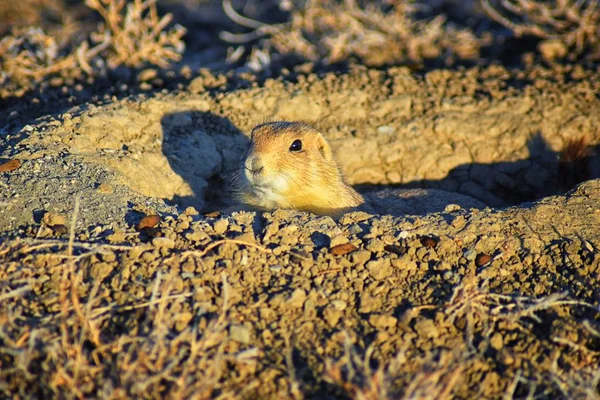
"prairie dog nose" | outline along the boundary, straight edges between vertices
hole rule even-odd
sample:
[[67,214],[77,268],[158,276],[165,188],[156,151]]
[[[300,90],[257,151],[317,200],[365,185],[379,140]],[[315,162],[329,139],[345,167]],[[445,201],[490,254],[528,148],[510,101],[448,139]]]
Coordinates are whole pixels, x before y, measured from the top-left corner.
[[260,173],[264,168],[264,167],[258,158],[253,155],[250,155],[246,158],[245,163],[245,167],[246,171],[251,173],[254,175]]

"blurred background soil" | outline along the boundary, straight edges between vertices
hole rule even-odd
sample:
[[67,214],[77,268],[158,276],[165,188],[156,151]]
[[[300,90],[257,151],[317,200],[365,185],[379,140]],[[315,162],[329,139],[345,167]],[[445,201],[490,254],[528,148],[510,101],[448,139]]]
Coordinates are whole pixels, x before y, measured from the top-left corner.
[[[599,76],[600,7],[596,1],[481,0],[477,1],[235,0],[24,0],[0,2],[0,394],[7,398],[349,398],[354,399],[537,398],[594,399],[600,397],[600,233]],[[435,188],[477,199],[487,207],[469,210],[452,203],[437,209],[425,200],[405,204],[409,212],[351,213],[337,220],[291,211],[224,213],[233,205],[229,184],[248,143],[250,128],[266,120],[303,120],[317,125],[331,143],[348,181],[373,197],[383,189]]]

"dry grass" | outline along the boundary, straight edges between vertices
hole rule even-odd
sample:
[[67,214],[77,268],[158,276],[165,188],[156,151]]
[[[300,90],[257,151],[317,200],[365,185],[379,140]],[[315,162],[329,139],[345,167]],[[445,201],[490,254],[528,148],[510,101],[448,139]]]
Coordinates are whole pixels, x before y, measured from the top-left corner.
[[594,57],[598,57],[600,53],[600,7],[597,0],[555,0],[551,1],[537,0],[481,0],[482,5],[488,16],[513,31],[516,36],[530,35],[545,39],[552,39],[560,41],[567,47],[572,58],[580,56],[587,52]]
[[415,8],[412,1],[407,0],[366,2],[351,0],[338,1],[334,0],[308,0],[300,7],[291,9],[291,18],[289,22],[276,25],[268,25],[243,17],[233,10],[230,1],[224,0],[224,8],[235,22],[253,30],[249,33],[241,35],[226,33],[222,35],[223,39],[232,43],[244,43],[265,36],[261,52],[255,49],[254,54],[258,57],[267,58],[271,48],[283,54],[294,54],[308,60],[334,63],[346,60],[351,57],[357,57],[366,65],[377,65],[403,63],[419,63],[427,59],[443,59],[450,63],[457,58],[464,59],[477,59],[483,41],[475,37],[471,31],[450,26],[442,15],[430,20],[418,20],[413,17]]
[[[29,284],[0,293],[0,322],[0,392],[7,396],[75,398],[96,397],[116,399],[127,398],[154,398],[158,396],[179,399],[237,398],[255,387],[257,383],[247,382],[254,369],[250,367],[233,379],[235,390],[231,390],[221,384],[230,367],[237,364],[254,365],[259,354],[256,347],[233,353],[228,333],[231,291],[225,272],[221,276],[222,304],[220,314],[203,328],[191,322],[195,315],[174,312],[169,310],[195,293],[173,293],[176,274],[172,273],[165,277],[158,270],[149,301],[130,305],[107,301],[101,290],[101,281],[84,282],[84,268],[77,263],[99,252],[98,248],[78,245],[73,239],[79,204],[76,200],[68,243],[51,242],[44,246],[3,245],[0,249],[0,257],[18,253],[24,255],[57,246],[66,247],[63,262],[54,267],[54,275],[60,275],[57,290],[58,312],[49,314],[38,320],[38,324],[23,329],[19,321],[27,317],[19,306],[5,300],[23,297],[39,284],[33,277],[35,272],[24,273],[30,276]],[[115,322],[129,317],[136,312],[137,326],[127,333],[115,331]],[[22,275],[18,264],[8,263],[4,274],[15,270]],[[76,247],[87,249],[87,253],[77,257],[73,254]],[[133,250],[126,246],[112,246],[113,250]],[[13,281],[4,275],[7,288]]]
[[447,399],[452,398],[453,390],[459,382],[461,373],[465,366],[460,366],[461,359],[454,354],[444,353],[436,360],[432,357],[410,361],[417,366],[407,386],[400,390],[394,387],[394,380],[401,376],[406,367],[408,360],[404,352],[400,352],[397,356],[387,363],[380,363],[378,368],[374,369],[371,366],[371,358],[375,348],[369,347],[362,358],[347,336],[344,347],[344,356],[337,360],[326,360],[325,375],[325,380],[341,388],[348,397],[358,400],[384,400],[401,398],[405,400]]
[[181,25],[166,29],[171,22],[171,14],[158,17],[155,0],[135,0],[131,2],[124,0],[87,0],[85,4],[100,14],[104,21],[88,39],[75,46],[60,44],[56,38],[47,34],[40,28],[15,28],[12,33],[0,41],[0,84],[10,84],[23,91],[52,76],[78,79],[86,76],[92,76],[107,69],[113,69],[121,65],[138,68],[148,64],[166,67],[173,61],[178,61],[184,49],[182,38],[186,31]]
[[[232,305],[237,297],[223,272],[220,276],[220,301],[209,319],[202,310],[202,300],[195,296],[205,288],[198,286],[191,291],[178,289],[179,271],[158,268],[143,296],[132,300],[134,290],[119,298],[110,280],[94,280],[87,277],[88,261],[92,256],[117,252],[122,256],[150,249],[137,246],[94,246],[75,242],[72,234],[68,242],[6,243],[0,246],[0,260],[8,260],[0,274],[0,344],[0,392],[8,397],[111,398],[242,398],[264,384],[256,375],[264,351],[253,343],[241,348],[228,331],[239,315]],[[575,339],[568,334],[570,330],[548,331],[548,337],[539,334],[540,325],[550,315],[575,307],[591,309],[587,303],[566,299],[565,293],[538,298],[491,293],[485,282],[467,281],[456,288],[448,300],[436,305],[420,306],[408,311],[414,318],[422,318],[421,313],[436,314],[437,336],[446,335],[445,345],[438,349],[427,344],[427,338],[405,339],[400,336],[402,350],[395,356],[385,356],[375,343],[363,353],[346,337],[341,358],[324,360],[324,380],[350,398],[359,400],[404,399],[446,399],[477,393],[468,382],[482,370],[486,373],[495,370],[497,361],[490,361],[490,336],[499,333],[503,336],[516,334],[534,349],[523,348],[521,356],[510,344],[508,349],[515,352],[514,358],[529,357],[530,368],[516,362],[494,382],[507,399],[538,395],[536,388],[551,385],[566,398],[597,398],[600,352],[593,350],[587,338],[600,338],[596,324],[566,318],[579,332]],[[286,336],[283,363],[276,368],[287,373],[288,391],[285,398],[304,399],[303,385],[293,363],[290,338]],[[226,241],[218,241],[200,251],[183,251],[180,257],[201,259]],[[34,262],[36,254],[52,255],[55,263],[47,264],[44,270]],[[544,353],[552,350],[554,362],[544,361]]]
[[[380,362],[375,370],[371,365],[376,346],[372,345],[361,355],[346,335],[343,356],[336,360],[326,359],[325,380],[337,386],[350,398],[358,400],[383,400],[400,398],[414,400],[451,399],[458,395],[459,388],[464,386],[468,370],[486,359],[485,353],[492,335],[509,327],[527,334],[532,333],[532,322],[542,323],[538,315],[543,311],[564,306],[580,306],[595,309],[592,305],[578,301],[565,300],[566,294],[557,294],[537,299],[524,296],[508,296],[489,292],[486,283],[467,282],[457,287],[449,300],[437,307],[446,317],[438,323],[441,330],[463,324],[463,341],[455,346],[452,351],[444,350],[424,356],[409,355],[410,351],[402,351],[391,360]],[[598,365],[600,353],[558,337],[551,337],[552,342],[561,344],[579,353],[580,362],[576,365],[561,360],[561,354],[557,352],[551,366],[542,367],[538,365],[535,373],[527,378],[522,375],[522,371],[515,369],[512,384],[505,384],[504,399],[515,399],[517,385],[532,395],[538,386],[549,381],[554,383],[564,398],[599,399],[600,369]],[[600,333],[588,325],[581,328],[600,339]],[[475,344],[475,336],[487,343],[483,348]],[[406,383],[399,388],[394,384],[399,378]],[[430,310],[431,306],[415,308],[416,313],[425,308]],[[502,322],[505,328],[500,328]]]
[[[171,398],[235,398],[234,392],[223,387],[221,381],[232,364],[254,364],[258,352],[252,349],[233,354],[229,351],[228,326],[228,282],[223,276],[223,306],[218,318],[203,329],[191,323],[174,334],[173,327],[177,325],[177,316],[167,310],[188,296],[172,295],[172,277],[157,275],[150,301],[130,307],[113,304],[100,306],[103,302],[98,283],[91,286],[83,284],[82,275],[71,265],[62,265],[64,270],[59,289],[60,313],[46,317],[38,327],[24,331],[18,340],[12,340],[20,315],[6,308],[1,311],[7,319],[0,330],[0,365],[4,365],[0,372],[1,381],[0,390],[8,396],[16,394],[25,398],[33,396],[68,398],[81,398],[89,396],[107,398],[148,398],[166,394]],[[136,312],[141,321],[136,333],[124,335],[103,329],[109,319],[115,319],[130,312]],[[26,287],[6,293],[2,297],[23,295]],[[87,301],[81,298],[81,292],[87,293]],[[247,377],[237,377],[243,384]],[[250,384],[243,390],[251,390],[254,386]]]

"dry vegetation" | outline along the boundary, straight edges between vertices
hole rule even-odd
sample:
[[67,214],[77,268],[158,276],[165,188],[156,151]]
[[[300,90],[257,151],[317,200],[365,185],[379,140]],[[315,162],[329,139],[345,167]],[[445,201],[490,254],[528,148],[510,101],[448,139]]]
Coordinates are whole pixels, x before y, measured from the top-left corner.
[[[281,363],[275,365],[265,356],[270,350],[257,343],[241,345],[233,332],[237,322],[244,319],[240,310],[249,306],[229,283],[226,272],[221,272],[214,285],[196,286],[193,291],[182,290],[180,272],[171,267],[192,256],[200,262],[220,245],[245,245],[236,241],[214,242],[203,251],[186,251],[180,254],[163,254],[151,282],[137,294],[120,292],[114,282],[128,279],[120,269],[115,271],[113,279],[94,279],[89,276],[107,260],[139,258],[148,247],[108,245],[93,246],[74,242],[72,235],[68,242],[46,241],[8,242],[0,247],[0,259],[3,263],[0,291],[0,390],[6,397],[115,398],[199,398],[239,399],[254,396],[269,376],[280,376],[287,386],[276,398],[306,398],[306,383],[299,380],[299,371],[307,368],[293,360],[291,345],[312,348],[314,344],[291,341],[292,332],[288,331]],[[383,356],[376,343],[361,352],[345,331],[341,357],[323,359],[323,379],[337,395],[356,400],[419,399],[448,399],[467,395],[490,396],[489,387],[502,388],[506,400],[535,394],[538,387],[554,387],[565,398],[598,399],[600,354],[588,343],[600,340],[600,332],[590,323],[569,322],[577,335],[562,337],[549,328],[549,340],[564,348],[552,354],[554,361],[549,365],[538,331],[548,317],[568,316],[574,307],[595,309],[584,302],[567,300],[564,293],[540,298],[502,295],[489,291],[486,281],[466,279],[447,300],[437,304],[413,307],[405,312],[418,320],[422,313],[438,313],[436,324],[447,344],[424,354],[415,350],[412,340],[400,339],[402,350],[394,356]],[[512,382],[509,386],[489,378],[478,388],[468,387],[469,375],[482,368],[495,378],[493,363],[504,365]],[[419,338],[419,346],[427,347],[425,338]],[[514,342],[506,349],[506,340],[511,337]],[[531,359],[524,358],[520,351],[530,355]]]
[[[98,281],[84,280],[83,267],[96,255],[119,249],[119,246],[98,246],[77,256],[70,255],[84,244],[75,244],[71,241],[64,253],[47,254],[48,263],[56,264],[47,271],[57,278],[50,314],[37,315],[41,310],[29,309],[19,298],[27,298],[29,293],[39,290],[41,282],[35,278],[36,272],[21,264],[18,272],[27,276],[27,284],[12,288],[17,282],[9,278],[18,271],[11,269],[19,264],[5,264],[9,269],[3,271],[0,316],[0,392],[9,397],[18,396],[22,398],[40,397],[81,398],[92,395],[104,398],[154,398],[168,395],[168,398],[237,398],[257,385],[250,381],[259,353],[255,347],[239,351],[228,336],[231,290],[225,274],[221,276],[220,310],[207,325],[190,323],[193,315],[182,311],[182,304],[189,298],[197,298],[204,288],[197,288],[196,292],[178,292],[174,274],[163,276],[160,270],[150,287],[148,301],[118,304],[107,297],[107,288]],[[23,256],[37,249],[55,247],[42,244],[35,246],[5,246],[0,249],[0,257],[15,251]],[[232,376],[229,370],[236,365],[245,365],[238,376]],[[137,327],[128,333],[124,333],[134,320],[138,320]],[[37,322],[23,326],[19,321],[24,319]]]
[[[253,7],[278,7],[290,17],[279,23],[261,22],[243,14],[248,7],[238,9],[240,3],[222,0],[222,9],[233,24],[248,31],[244,33],[221,32],[221,38],[232,47],[228,61],[236,61],[246,57],[246,62],[255,72],[271,65],[274,54],[293,55],[303,60],[337,63],[354,58],[367,65],[403,64],[418,65],[427,60],[435,60],[449,66],[459,60],[478,60],[483,47],[492,43],[493,31],[477,36],[469,29],[447,21],[443,14],[426,17],[421,4],[412,0],[376,1],[340,0],[274,1],[256,3]],[[2,97],[20,95],[42,81],[55,77],[80,80],[122,66],[137,68],[152,64],[163,69],[174,61],[179,61],[183,55],[185,27],[172,24],[172,14],[157,15],[157,0],[89,0],[67,4],[63,1],[25,0],[21,2],[8,2],[0,6],[0,34],[5,36],[0,42],[0,84],[10,89]],[[597,58],[600,54],[600,8],[595,0],[559,0],[550,2],[533,0],[480,0],[482,9],[488,17],[511,29],[516,36],[533,35],[546,41],[541,50],[546,59],[590,57]],[[191,1],[186,7],[215,9],[215,1]],[[90,10],[100,16],[102,21],[97,29],[90,29]],[[174,1],[164,1],[165,9],[174,8]],[[215,23],[226,29],[222,21]]]
[[78,44],[59,45],[57,39],[47,34],[40,28],[15,28],[13,32],[0,41],[0,84],[13,85],[16,91],[23,91],[48,78],[58,76],[64,78],[79,79],[86,76],[91,76],[119,66],[140,67],[150,64],[166,67],[170,62],[179,60],[184,49],[182,38],[186,29],[177,25],[168,29],[171,19],[169,14],[159,18],[157,13],[156,0],[137,0],[130,2],[123,0],[87,0],[85,4],[100,14],[103,20],[96,31],[87,39]]
[[422,20],[414,18],[415,5],[410,0],[363,2],[352,0],[308,0],[300,7],[295,8],[290,3],[291,13],[289,22],[273,25],[265,24],[245,18],[234,11],[229,0],[224,0],[224,6],[230,17],[237,23],[254,30],[250,33],[239,35],[224,33],[222,38],[232,43],[249,41],[264,36],[268,38],[261,43],[262,52],[257,54],[269,54],[271,48],[283,54],[294,54],[304,59],[329,63],[344,61],[351,57],[356,57],[368,65],[376,65],[406,63],[419,63],[427,59],[444,59],[448,64],[457,59],[473,59],[479,56],[479,51],[484,41],[475,37],[471,31],[454,27],[446,23],[444,15],[428,20]]
[[[485,281],[480,283],[468,281],[456,287],[449,301],[437,306],[416,307],[408,313],[418,313],[423,309],[437,309],[444,317],[436,322],[440,328],[462,326],[463,340],[456,343],[451,350],[440,348],[439,353],[433,352],[426,356],[411,359],[413,373],[408,379],[400,373],[406,369],[409,351],[401,352],[375,369],[371,367],[374,348],[368,348],[362,358],[347,339],[345,344],[344,355],[336,361],[326,360],[326,379],[342,388],[350,398],[360,400],[378,400],[398,398],[418,400],[431,399],[451,399],[460,394],[464,395],[465,372],[479,362],[485,362],[487,351],[497,351],[496,360],[503,363],[514,356],[502,351],[503,346],[493,342],[508,332],[517,330],[524,335],[532,331],[533,323],[543,324],[539,315],[546,310],[572,306],[596,308],[592,305],[578,301],[565,300],[566,294],[557,294],[537,299],[525,296],[508,296],[490,292]],[[551,382],[566,399],[600,399],[598,391],[600,380],[599,353],[560,337],[552,337],[551,340],[579,353],[581,361],[576,366],[564,361],[566,355],[556,354],[550,368],[535,360],[531,360],[534,371],[518,370],[513,372],[513,383],[507,387],[503,396],[506,400],[515,398],[517,385],[525,386],[531,395],[537,388]],[[583,335],[595,340],[600,339],[600,333],[588,324],[578,325]],[[405,383],[403,388],[394,388],[393,383],[399,380]],[[479,388],[479,396],[485,395],[485,385]]]
[[516,36],[530,35],[549,40],[555,40],[564,45],[563,57],[569,54],[572,59],[587,53],[590,57],[597,58],[600,54],[600,6],[597,0],[555,0],[551,1],[539,0],[481,0],[483,8],[490,17],[513,31]]

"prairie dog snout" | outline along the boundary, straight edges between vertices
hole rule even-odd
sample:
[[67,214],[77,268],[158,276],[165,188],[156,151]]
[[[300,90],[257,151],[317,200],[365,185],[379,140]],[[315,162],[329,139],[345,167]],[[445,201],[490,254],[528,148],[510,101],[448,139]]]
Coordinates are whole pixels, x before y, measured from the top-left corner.
[[240,194],[241,200],[253,206],[263,209],[288,208],[311,212],[319,214],[336,216],[344,212],[357,208],[365,203],[364,198],[348,185],[345,182],[328,143],[319,131],[309,125],[298,122],[273,122],[259,125],[252,130],[250,146],[244,160],[242,173],[243,187]]

